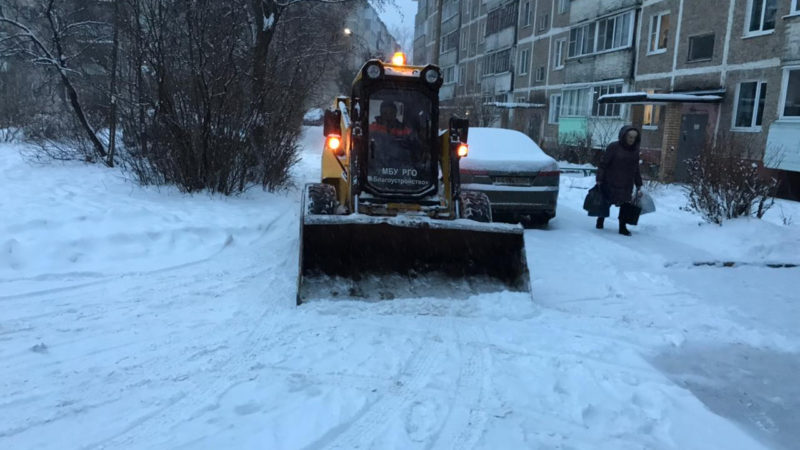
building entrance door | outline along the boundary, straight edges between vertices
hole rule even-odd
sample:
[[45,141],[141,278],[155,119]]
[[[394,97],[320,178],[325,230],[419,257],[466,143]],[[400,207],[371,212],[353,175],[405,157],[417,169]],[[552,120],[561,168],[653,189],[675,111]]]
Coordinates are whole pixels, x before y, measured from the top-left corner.
[[680,139],[677,151],[677,158],[675,172],[675,181],[680,182],[687,182],[689,176],[687,160],[697,157],[706,145],[708,118],[708,114],[687,114],[682,116],[682,121],[680,133]]

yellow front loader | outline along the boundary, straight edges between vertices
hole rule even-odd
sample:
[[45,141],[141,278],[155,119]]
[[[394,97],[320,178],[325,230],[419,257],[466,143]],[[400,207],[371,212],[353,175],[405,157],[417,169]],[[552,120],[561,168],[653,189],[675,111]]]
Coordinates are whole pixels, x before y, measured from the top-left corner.
[[519,225],[492,223],[490,202],[484,194],[460,190],[459,159],[468,156],[468,121],[452,118],[446,131],[439,131],[439,90],[443,78],[438,66],[408,66],[396,56],[391,63],[368,60],[355,78],[350,96],[337,97],[324,118],[325,147],[322,156],[321,181],[305,186],[302,206],[298,303],[317,298],[384,299],[408,296],[454,296],[502,289],[529,291],[529,275],[524,251],[523,230]]

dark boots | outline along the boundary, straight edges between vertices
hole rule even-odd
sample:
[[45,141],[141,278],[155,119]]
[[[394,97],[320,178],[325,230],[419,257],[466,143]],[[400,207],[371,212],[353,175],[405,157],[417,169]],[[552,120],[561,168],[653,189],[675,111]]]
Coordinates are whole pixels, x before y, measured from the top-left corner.
[[631,236],[631,232],[627,229],[626,225],[621,219],[619,222],[619,234],[627,236]]
[[[627,228],[626,224],[621,220],[619,222],[619,234],[627,236],[631,236],[632,234]],[[598,229],[603,229],[604,227],[604,217],[599,217],[597,218],[596,227]]]

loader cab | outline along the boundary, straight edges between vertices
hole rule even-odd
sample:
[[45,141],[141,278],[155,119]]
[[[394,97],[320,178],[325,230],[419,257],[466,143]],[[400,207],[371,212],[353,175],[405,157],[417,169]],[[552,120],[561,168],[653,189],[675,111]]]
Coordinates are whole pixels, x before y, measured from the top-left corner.
[[[422,67],[385,65],[377,61],[368,61],[353,85],[353,99],[351,117],[359,123],[362,135],[361,143],[353,148],[359,159],[362,179],[360,190],[374,197],[402,201],[419,200],[437,193],[440,155],[440,146],[438,132],[438,90],[441,83],[441,75],[435,66]],[[427,80],[421,75],[431,72]]]

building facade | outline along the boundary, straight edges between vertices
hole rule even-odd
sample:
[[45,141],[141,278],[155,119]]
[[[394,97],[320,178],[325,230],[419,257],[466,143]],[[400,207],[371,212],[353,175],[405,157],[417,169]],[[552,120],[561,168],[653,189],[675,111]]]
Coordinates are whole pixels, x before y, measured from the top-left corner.
[[685,160],[694,156],[720,138],[745,141],[757,152],[743,156],[762,164],[767,172],[783,180],[787,196],[800,197],[800,0],[418,0],[414,52],[416,63],[439,63],[446,77],[441,102],[458,114],[469,114],[482,124],[514,128],[524,132],[546,148],[583,142],[599,148],[616,139],[617,129],[631,122],[643,130],[643,159],[651,175],[669,181],[686,179]]
[[379,16],[377,11],[365,0],[360,0],[356,2],[330,5],[336,13],[330,15],[330,20],[337,20],[341,25],[341,32],[338,36],[338,41],[332,46],[341,52],[341,59],[337,59],[331,70],[327,70],[319,84],[323,86],[318,95],[313,96],[306,108],[327,108],[335,96],[349,94],[353,80],[358,72],[366,61],[373,58],[377,58],[386,61],[390,59],[394,52],[401,48]]

